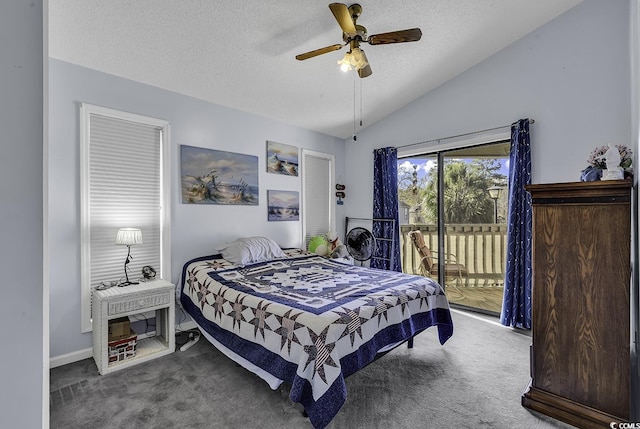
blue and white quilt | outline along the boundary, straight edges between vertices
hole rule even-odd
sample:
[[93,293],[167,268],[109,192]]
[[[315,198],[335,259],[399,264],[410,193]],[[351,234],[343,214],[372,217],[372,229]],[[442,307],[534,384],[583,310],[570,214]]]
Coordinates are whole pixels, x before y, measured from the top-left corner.
[[374,360],[377,352],[385,347],[408,339],[430,326],[437,326],[440,343],[444,343],[454,332],[447,299],[441,286],[429,278],[344,264],[297,250],[285,250],[289,257],[243,266],[234,265],[218,255],[194,259],[184,265],[181,304],[196,322],[220,343],[240,356],[274,376],[291,384],[290,399],[303,405],[314,427],[323,428],[331,421],[346,400],[345,378]]

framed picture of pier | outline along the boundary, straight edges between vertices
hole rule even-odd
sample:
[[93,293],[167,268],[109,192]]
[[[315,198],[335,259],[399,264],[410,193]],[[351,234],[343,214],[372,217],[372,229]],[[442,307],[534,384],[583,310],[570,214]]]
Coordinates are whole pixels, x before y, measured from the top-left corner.
[[267,190],[268,198],[268,221],[299,221],[299,192],[295,191],[271,190]]
[[299,169],[298,152],[298,148],[294,146],[284,144],[270,141],[267,141],[267,172],[277,174],[292,176],[298,176]]
[[197,147],[180,145],[181,185],[182,202],[186,204],[248,205],[259,205],[258,157],[250,155]]

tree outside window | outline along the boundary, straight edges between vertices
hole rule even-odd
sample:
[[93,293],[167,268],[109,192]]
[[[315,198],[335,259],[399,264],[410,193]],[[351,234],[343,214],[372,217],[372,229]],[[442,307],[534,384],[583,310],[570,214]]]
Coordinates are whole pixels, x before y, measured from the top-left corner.
[[[444,164],[444,222],[449,224],[482,223],[494,223],[494,209],[496,203],[489,194],[488,189],[493,186],[503,186],[506,191],[502,193],[501,200],[506,196],[507,176],[501,172],[504,160],[495,158],[471,158],[469,159],[448,159]],[[416,161],[399,160],[398,175],[399,201],[410,207],[410,224],[424,223],[431,224],[437,223],[437,191],[438,187],[437,164],[434,158],[423,158],[420,167]],[[506,217],[506,204],[498,202],[498,222],[504,222]],[[417,174],[422,167],[422,174]]]

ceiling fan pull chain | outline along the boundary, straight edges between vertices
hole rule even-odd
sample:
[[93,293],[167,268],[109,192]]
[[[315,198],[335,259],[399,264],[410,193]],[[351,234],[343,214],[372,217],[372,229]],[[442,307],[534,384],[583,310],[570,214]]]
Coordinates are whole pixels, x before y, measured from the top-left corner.
[[359,124],[361,128],[363,124],[363,113],[362,115],[363,109],[363,98],[362,93],[363,95],[362,86],[362,82],[360,79],[360,122]]
[[353,141],[357,141],[356,132],[356,83],[355,74],[353,74],[353,126]]

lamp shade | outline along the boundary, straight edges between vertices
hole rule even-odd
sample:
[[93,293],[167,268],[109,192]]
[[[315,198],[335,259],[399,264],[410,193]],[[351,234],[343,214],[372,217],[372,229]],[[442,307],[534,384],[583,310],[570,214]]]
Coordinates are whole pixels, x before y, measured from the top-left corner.
[[352,69],[351,66],[351,60],[350,62],[351,55],[350,51],[346,52],[344,57],[340,60],[338,60],[338,64],[339,64],[342,71],[346,72]]
[[120,228],[117,233],[115,243],[119,245],[133,245],[142,244],[143,242],[141,230],[137,228]]
[[350,61],[352,66],[355,70],[359,70],[365,67],[369,64],[363,51],[359,48],[353,48],[352,51]]

